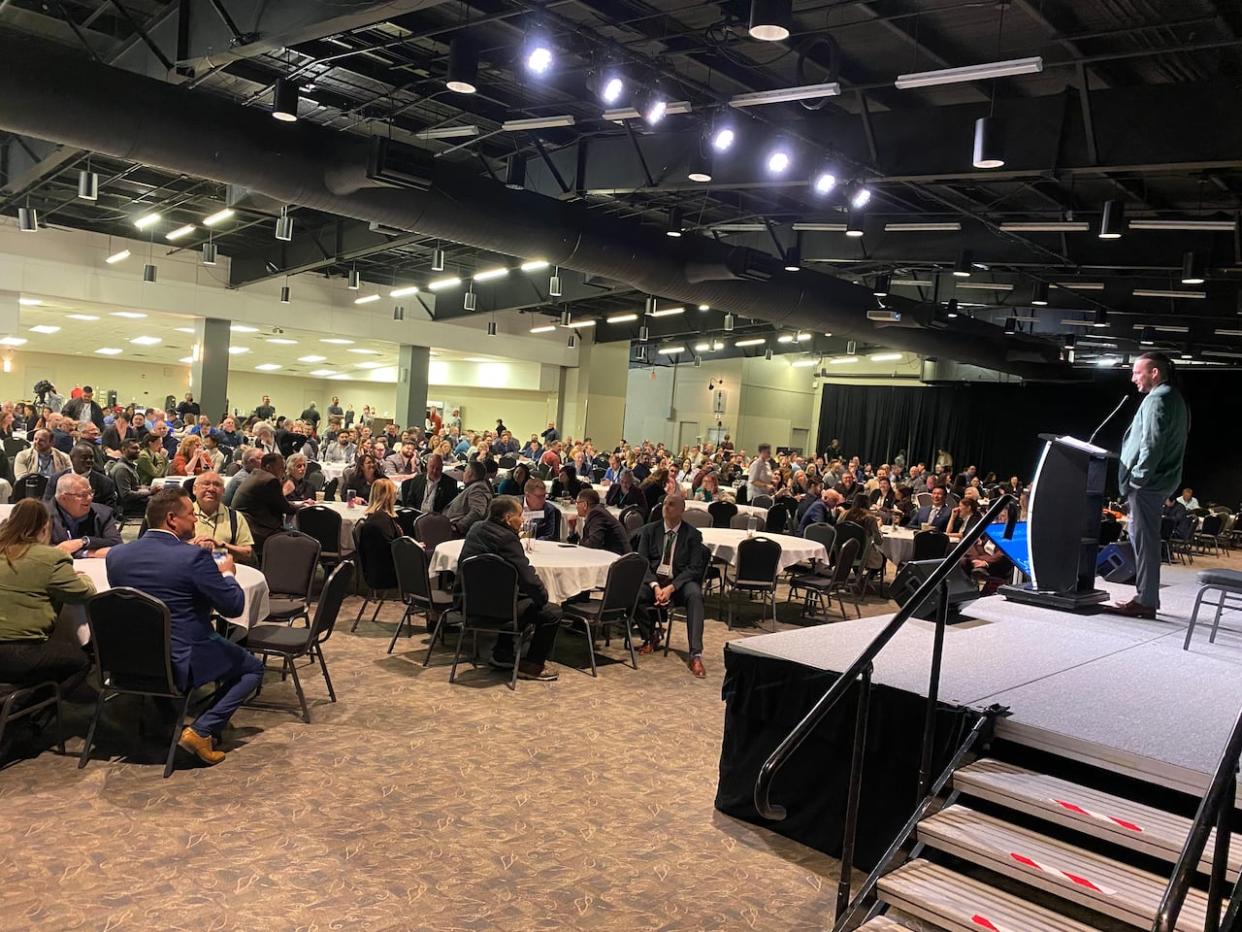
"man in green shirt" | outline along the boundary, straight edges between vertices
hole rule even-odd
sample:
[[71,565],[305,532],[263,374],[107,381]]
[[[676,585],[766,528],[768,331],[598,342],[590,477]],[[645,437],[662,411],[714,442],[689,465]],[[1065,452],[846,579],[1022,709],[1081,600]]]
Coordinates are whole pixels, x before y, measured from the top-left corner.
[[216,472],[205,472],[196,478],[194,484],[195,501],[194,512],[196,521],[194,535],[190,542],[209,550],[224,549],[237,562],[252,563],[254,539],[245,516],[222,503],[225,486],[221,477]]
[[1113,612],[1131,617],[1154,619],[1159,607],[1159,579],[1161,560],[1160,532],[1163,503],[1179,486],[1189,424],[1189,412],[1182,395],[1170,384],[1174,365],[1163,353],[1147,352],[1138,357],[1133,364],[1131,381],[1144,397],[1122,441],[1118,479],[1121,494],[1129,497],[1129,535],[1133,546],[1136,565],[1136,597],[1127,602],[1117,603],[1112,607]]

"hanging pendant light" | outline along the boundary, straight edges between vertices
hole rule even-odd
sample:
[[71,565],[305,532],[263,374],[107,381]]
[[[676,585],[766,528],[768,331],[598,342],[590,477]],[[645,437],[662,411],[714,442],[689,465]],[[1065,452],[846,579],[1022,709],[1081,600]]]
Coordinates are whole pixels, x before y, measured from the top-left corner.
[[576,348],[577,344],[577,338],[576,334],[570,334],[568,338],[567,343],[568,348],[572,349]]
[[286,284],[280,288],[280,297],[279,302],[282,304],[290,304],[291,300],[291,288]]
[[459,33],[450,44],[446,82],[447,89],[456,93],[472,94],[477,92],[478,49],[473,40],[465,34]]
[[288,205],[280,207],[280,213],[275,226],[275,239],[281,241],[287,242],[292,240],[293,232],[293,218],[288,215]]
[[202,245],[201,254],[201,261],[204,266],[213,266],[217,264],[217,246],[212,242],[208,241]]
[[283,122],[294,122],[298,120],[299,98],[299,88],[293,81],[284,77],[280,77],[276,80],[273,91],[272,117]]
[[570,309],[564,309],[561,314],[561,327],[569,327],[572,319]]
[[1047,282],[1038,281],[1033,284],[1032,291],[1031,304],[1034,306],[1047,306],[1049,302],[1049,287]]
[[497,335],[497,323],[493,320],[489,320],[487,324],[487,335],[493,337]]
[[438,272],[444,271],[445,267],[445,251],[437,245],[433,250],[431,265],[431,271]]
[[99,183],[98,174],[88,168],[79,172],[78,181],[78,198],[87,201],[97,201],[98,197]]
[[554,271],[549,281],[549,297],[562,297],[562,283],[559,274],[559,267],[554,267]]
[[1107,200],[1104,205],[1098,237],[1102,239],[1117,239],[1121,237],[1124,223],[1124,202],[1117,200]]
[[348,274],[347,287],[350,290],[360,290],[360,276],[356,269],[351,269]]
[[144,283],[155,283],[157,280],[157,269],[156,264],[148,263],[144,266],[143,279]]
[[978,169],[992,169],[1004,167],[1005,161],[1001,134],[1003,127],[1001,121],[991,116],[984,116],[975,120],[972,165]]
[[733,331],[734,327],[734,315],[731,313],[726,313],[723,320],[723,330],[727,332]]
[[20,232],[38,232],[39,228],[37,209],[27,206],[18,208],[18,227]]
[[1181,279],[1181,283],[1185,285],[1196,285],[1205,283],[1205,275],[1202,265],[1195,252],[1189,251],[1184,253]]
[[763,41],[783,41],[789,37],[792,24],[792,0],[752,0],[751,5],[748,33],[752,38]]
[[505,186],[512,190],[524,190],[526,185],[526,161],[515,154],[508,161],[506,168]]
[[642,343],[646,343],[649,338],[649,328],[645,323],[639,326],[638,335],[638,340]]
[[472,282],[463,296],[463,309],[466,311],[475,311],[477,306],[477,297],[473,290],[473,284]]

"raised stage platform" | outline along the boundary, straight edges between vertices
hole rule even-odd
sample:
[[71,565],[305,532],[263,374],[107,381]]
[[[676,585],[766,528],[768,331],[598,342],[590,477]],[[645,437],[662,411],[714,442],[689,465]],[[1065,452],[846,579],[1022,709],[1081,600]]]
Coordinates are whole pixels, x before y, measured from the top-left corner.
[[[996,737],[1197,796],[1204,790],[1242,704],[1242,615],[1226,613],[1215,645],[1208,643],[1212,610],[1203,609],[1190,651],[1181,650],[1198,587],[1195,566],[1163,567],[1162,608],[1157,621],[1131,620],[1105,614],[1071,614],[1018,604],[993,596],[963,606],[964,621],[947,630],[940,693],[946,750],[954,734],[978,712],[996,703],[1012,712],[999,723]],[[729,700],[718,806],[729,813],[760,822],[753,809],[747,814],[743,790],[747,774],[774,747],[774,736],[792,723],[858,654],[892,616],[885,615],[732,641],[727,645],[725,696]],[[899,729],[917,735],[927,682],[934,624],[912,619],[877,658],[873,679],[890,741]],[[828,732],[809,752],[801,751],[786,770],[837,769],[823,758],[847,747],[852,708],[826,721]],[[818,811],[811,818],[828,823],[826,833],[794,819],[788,834],[824,850],[835,820],[830,811]],[[879,777],[874,768],[908,770],[908,754],[898,760],[868,735],[868,777]],[[781,788],[787,777],[778,775],[772,799],[790,803],[791,818],[809,774],[804,771]],[[1134,588],[1098,581],[1120,598],[1131,598]]]

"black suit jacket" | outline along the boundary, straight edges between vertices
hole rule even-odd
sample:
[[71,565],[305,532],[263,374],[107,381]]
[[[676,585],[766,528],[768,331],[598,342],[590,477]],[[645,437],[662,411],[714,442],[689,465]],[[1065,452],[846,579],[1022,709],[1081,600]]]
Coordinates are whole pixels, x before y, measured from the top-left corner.
[[[87,475],[91,485],[94,496],[94,503],[111,509],[116,507],[118,499],[116,486],[112,479],[97,469],[92,469]],[[61,477],[73,470],[69,469],[55,474],[50,478],[44,494],[44,500],[52,500],[55,496],[57,485]]]
[[[98,504],[92,504],[89,512],[79,526],[77,536],[89,538],[85,549],[91,551],[109,547],[121,546],[122,542],[121,534],[111,508]],[[45,505],[51,518],[51,532],[50,543],[54,546],[73,538],[67,527],[59,506],[54,502],[46,502]]]
[[[422,473],[402,483],[401,488],[402,505],[421,509],[426,492],[427,480],[426,474]],[[459,492],[457,482],[443,473],[437,482],[432,505],[432,510],[436,513],[441,513]]]
[[256,545],[260,549],[268,537],[282,530],[285,516],[294,514],[299,510],[284,497],[280,480],[264,470],[257,470],[248,477],[234,496],[232,507],[244,514],[251,529]]
[[623,493],[619,483],[615,483],[609,488],[606,498],[606,505],[620,507],[635,506],[647,511],[648,507],[646,499],[643,493],[637,485],[631,486],[629,493]]
[[935,521],[931,519],[932,506],[923,506],[913,511],[907,522],[908,526],[917,528],[926,523],[931,523],[934,530],[945,532],[954,509],[946,502],[942,507],[939,515]]
[[605,550],[622,556],[631,552],[628,535],[618,519],[609,512],[605,506],[598,505],[589,509],[586,517],[582,520],[580,533],[572,533],[566,537],[568,541],[588,548]]
[[[671,583],[679,591],[686,583],[702,581],[710,557],[699,530],[684,521],[679,525],[671,566],[673,574]],[[645,580],[649,584],[657,581],[656,572],[661,563],[665,534],[663,519],[646,524],[641,531],[636,550],[647,562],[648,568]]]
[[[516,533],[506,525],[486,519],[474,522],[468,530],[459,555],[459,566],[471,557],[489,553],[497,555],[515,567],[518,573],[519,598],[529,599],[537,606],[542,606],[548,602],[547,590],[533,569]],[[460,573],[454,599],[460,608]]]

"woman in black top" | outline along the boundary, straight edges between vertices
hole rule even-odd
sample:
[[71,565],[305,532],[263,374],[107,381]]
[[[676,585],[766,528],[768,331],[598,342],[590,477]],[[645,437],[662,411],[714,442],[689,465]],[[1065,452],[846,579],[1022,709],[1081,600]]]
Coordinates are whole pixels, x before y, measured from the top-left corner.
[[392,542],[403,533],[395,518],[397,488],[391,480],[379,477],[371,486],[366,514],[357,529],[357,544],[359,559],[365,568],[364,577],[368,586],[377,590],[396,588],[398,584],[391,549]]
[[530,468],[522,462],[512,469],[509,476],[500,482],[497,487],[496,494],[503,495],[518,496],[522,495],[526,483],[530,477]]
[[585,486],[577,476],[576,471],[572,463],[563,465],[557,479],[553,480],[549,498],[556,499],[565,497],[576,499],[578,493]]
[[341,501],[348,501],[346,494],[348,490],[354,490],[353,500],[358,503],[369,503],[372,487],[376,481],[384,477],[374,457],[368,454],[360,457],[356,465],[344,471],[339,488]]
[[878,481],[878,487],[870,493],[871,504],[878,507],[883,510],[891,510],[895,503],[896,497],[890,481],[887,477],[881,477]]

